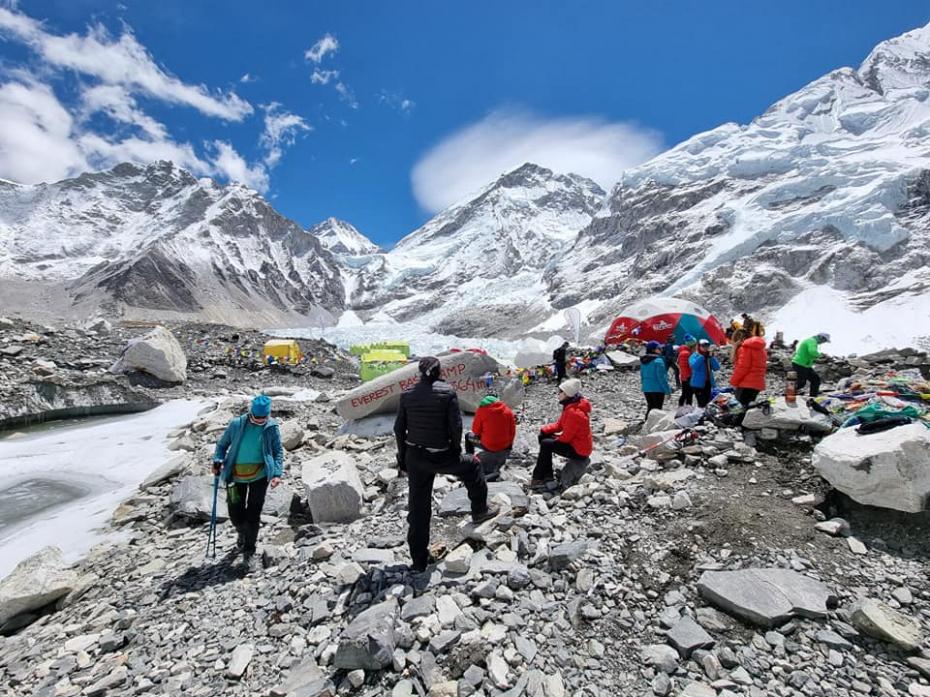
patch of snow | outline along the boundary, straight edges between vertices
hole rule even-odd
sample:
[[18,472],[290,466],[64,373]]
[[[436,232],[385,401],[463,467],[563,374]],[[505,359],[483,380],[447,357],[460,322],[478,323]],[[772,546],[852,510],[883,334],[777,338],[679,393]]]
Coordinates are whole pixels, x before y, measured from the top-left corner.
[[45,546],[54,545],[60,547],[69,563],[78,560],[95,544],[106,539],[107,535],[101,531],[120,502],[129,497],[146,477],[174,454],[168,450],[166,436],[170,431],[193,420],[204,405],[203,402],[177,400],[162,405],[150,411],[110,420],[100,424],[67,426],[50,432],[31,434],[0,441],[0,491],[36,479],[60,481],[87,492],[84,496],[38,514],[6,530],[0,538],[0,577],[5,576],[21,561]]
[[930,294],[910,295],[902,294],[860,312],[850,306],[849,295],[826,286],[811,286],[796,296],[768,320],[766,334],[772,337],[778,329],[784,332],[785,341],[801,340],[821,332],[828,332],[832,341],[824,346],[825,350],[836,355],[863,354],[888,348],[919,347],[930,348]]

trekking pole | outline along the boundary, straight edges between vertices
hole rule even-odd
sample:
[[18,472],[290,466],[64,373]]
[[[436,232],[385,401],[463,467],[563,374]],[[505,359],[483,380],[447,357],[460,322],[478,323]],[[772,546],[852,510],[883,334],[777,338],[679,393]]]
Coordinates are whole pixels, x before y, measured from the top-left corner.
[[210,556],[215,560],[216,554],[216,532],[218,487],[219,483],[219,475],[214,475],[213,492],[212,507],[210,525],[208,533],[207,547],[205,556]]

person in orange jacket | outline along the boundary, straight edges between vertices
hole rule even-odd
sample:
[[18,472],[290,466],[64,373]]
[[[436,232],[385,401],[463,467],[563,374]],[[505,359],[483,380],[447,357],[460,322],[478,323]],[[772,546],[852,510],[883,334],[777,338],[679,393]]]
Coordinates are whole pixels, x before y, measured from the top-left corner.
[[681,394],[678,402],[679,406],[688,405],[692,405],[694,392],[690,382],[692,372],[689,363],[690,356],[696,344],[696,339],[692,335],[688,334],[684,337],[684,343],[680,346],[677,358],[681,383]]
[[580,394],[581,382],[577,379],[569,379],[560,384],[558,395],[559,401],[563,408],[559,421],[541,426],[539,437],[540,449],[532,476],[531,488],[547,487],[555,481],[552,458],[554,453],[572,460],[586,460],[593,450],[593,439],[590,424],[591,403]]
[[500,470],[510,455],[516,432],[516,418],[510,407],[496,396],[489,394],[481,400],[475,414],[470,432],[465,435],[465,454],[475,454],[476,445],[481,448],[477,456],[480,461],[487,481],[497,481],[500,477]]
[[742,341],[735,349],[735,364],[730,383],[736,390],[736,399],[745,407],[751,403],[765,387],[765,380],[768,358],[765,339],[760,336],[753,336]]

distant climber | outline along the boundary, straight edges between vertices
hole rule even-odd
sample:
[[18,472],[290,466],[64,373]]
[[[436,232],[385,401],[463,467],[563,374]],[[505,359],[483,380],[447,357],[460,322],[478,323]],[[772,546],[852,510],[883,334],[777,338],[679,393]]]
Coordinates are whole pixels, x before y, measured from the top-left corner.
[[[500,478],[500,471],[510,455],[516,432],[516,418],[509,406],[492,393],[481,400],[474,416],[471,432],[465,434],[465,452],[469,455],[475,454],[480,461],[486,480],[495,481]],[[477,445],[479,452],[475,452]]]
[[264,395],[258,395],[252,401],[248,414],[232,419],[216,445],[213,458],[213,472],[226,487],[227,502],[230,520],[237,532],[236,551],[242,554],[243,566],[252,571],[257,565],[255,554],[261,514],[268,486],[277,487],[283,475],[283,451],[278,423],[270,417],[272,400]]
[[720,365],[715,355],[716,347],[711,345],[710,341],[702,338],[698,343],[696,352],[689,357],[689,366],[692,372],[690,380],[691,386],[699,407],[703,408],[711,401],[712,391],[715,386],[714,372],[720,369]]
[[646,418],[652,409],[662,409],[666,396],[672,392],[668,380],[668,373],[664,359],[660,352],[664,348],[656,341],[651,341],[646,343],[646,353],[640,357],[640,366],[641,386],[646,402]]
[[488,490],[479,459],[473,455],[462,456],[462,422],[457,395],[452,386],[440,379],[440,362],[436,357],[426,356],[419,360],[420,381],[402,393],[394,426],[397,449],[397,464],[400,471],[408,475],[408,543],[414,572],[424,572],[431,561],[428,547],[429,543],[433,485],[436,474],[447,474],[459,478],[466,487],[471,505],[471,518],[477,524],[493,517],[499,512],[498,508],[489,506],[487,500]]
[[797,376],[796,390],[799,394],[809,381],[810,383],[810,397],[818,397],[821,383],[820,377],[813,367],[815,362],[822,355],[819,348],[820,344],[830,342],[830,334],[823,332],[800,342],[792,360],[792,364]]
[[593,439],[590,424],[591,403],[580,394],[581,384],[579,379],[568,379],[559,386],[558,399],[562,407],[562,412],[557,422],[548,424],[541,427],[538,438],[540,448],[530,485],[534,489],[548,488],[556,483],[553,465],[553,453],[574,460],[587,460],[593,450]]
[[755,336],[746,339],[736,347],[734,357],[735,366],[729,383],[736,389],[736,398],[744,408],[754,401],[760,392],[765,389],[765,380],[767,368],[768,356],[764,337]]
[[566,370],[567,350],[570,344],[566,340],[562,345],[554,350],[552,355],[554,363],[557,383],[560,383],[566,378]]
[[684,343],[679,349],[677,358],[677,362],[682,383],[681,388],[681,394],[678,402],[679,406],[692,405],[694,392],[690,382],[692,372],[689,363],[689,359],[696,345],[696,339],[692,335],[688,334],[684,338]]
[[670,335],[667,339],[662,350],[662,355],[666,367],[666,371],[672,370],[674,374],[676,388],[681,388],[681,384],[680,369],[677,363],[676,356],[676,347],[674,343],[674,335]]

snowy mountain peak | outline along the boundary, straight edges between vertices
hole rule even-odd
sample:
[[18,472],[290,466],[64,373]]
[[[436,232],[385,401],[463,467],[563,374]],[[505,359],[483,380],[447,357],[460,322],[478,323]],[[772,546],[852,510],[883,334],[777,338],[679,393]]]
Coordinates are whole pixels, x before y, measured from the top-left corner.
[[895,90],[903,90],[918,88],[925,90],[930,87],[930,24],[878,44],[862,64],[858,72],[865,84],[880,94],[887,94]]
[[361,256],[377,254],[382,251],[380,247],[374,243],[361,233],[351,223],[331,217],[309,229],[308,233],[317,238],[325,249],[336,255],[355,256]]

